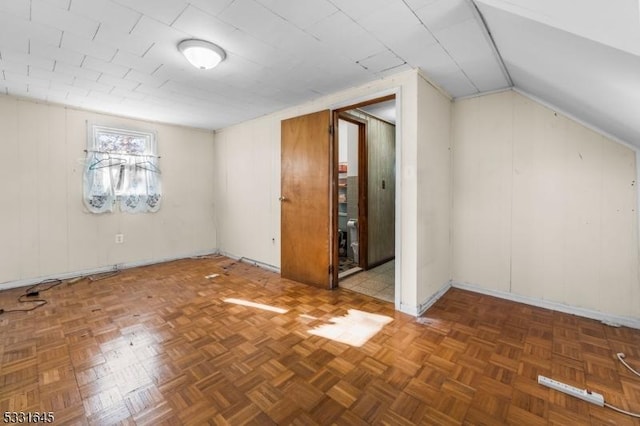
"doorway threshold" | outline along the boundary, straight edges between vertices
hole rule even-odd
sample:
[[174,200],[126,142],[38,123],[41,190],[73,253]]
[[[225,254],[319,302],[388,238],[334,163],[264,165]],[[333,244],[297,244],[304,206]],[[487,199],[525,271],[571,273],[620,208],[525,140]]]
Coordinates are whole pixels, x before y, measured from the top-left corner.
[[339,273],[338,278],[338,279],[342,279],[352,275],[363,270],[361,267],[354,267]]

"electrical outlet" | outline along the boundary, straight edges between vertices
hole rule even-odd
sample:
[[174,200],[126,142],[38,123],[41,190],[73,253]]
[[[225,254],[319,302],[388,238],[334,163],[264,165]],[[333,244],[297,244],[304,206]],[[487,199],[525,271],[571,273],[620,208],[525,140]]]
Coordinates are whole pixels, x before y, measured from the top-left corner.
[[115,242],[116,244],[120,244],[124,243],[124,235],[122,234],[115,234]]
[[604,398],[601,394],[585,389],[580,389],[564,383],[539,375],[538,378],[538,383],[553,389],[602,407],[604,406]]

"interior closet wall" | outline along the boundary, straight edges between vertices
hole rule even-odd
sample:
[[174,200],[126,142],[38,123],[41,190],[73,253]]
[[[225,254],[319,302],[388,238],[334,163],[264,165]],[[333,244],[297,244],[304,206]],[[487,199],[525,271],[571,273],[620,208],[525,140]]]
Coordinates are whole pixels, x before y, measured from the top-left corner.
[[395,125],[382,120],[358,110],[352,110],[350,114],[363,120],[367,123],[368,180],[368,261],[369,265],[375,265],[395,257]]

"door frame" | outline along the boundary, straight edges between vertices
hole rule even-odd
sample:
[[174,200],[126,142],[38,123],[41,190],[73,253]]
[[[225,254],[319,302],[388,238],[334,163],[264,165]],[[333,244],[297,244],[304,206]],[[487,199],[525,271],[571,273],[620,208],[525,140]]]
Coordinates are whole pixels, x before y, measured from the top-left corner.
[[[382,95],[356,102],[332,109],[332,127],[331,148],[332,176],[330,200],[331,210],[330,226],[332,235],[330,237],[337,235],[338,229],[338,148],[338,133],[337,128],[340,115],[345,113],[350,110],[369,105],[392,100],[396,100],[396,113],[398,117],[400,95],[399,91],[394,91],[390,94]],[[399,143],[399,127],[396,123],[396,221],[395,225],[396,231],[395,245],[396,261],[400,256],[401,248],[400,244],[401,240],[400,229],[400,207],[399,203],[400,195],[399,186],[400,182],[399,169],[400,154]],[[331,257],[334,266],[332,269],[333,279],[331,280],[333,284],[332,288],[338,288],[338,273],[339,257],[338,246],[335,238],[330,240]],[[395,267],[395,301],[396,309],[399,309],[401,297],[399,284],[401,275],[400,267]],[[360,250],[361,257],[364,250]],[[359,159],[359,170],[360,168],[360,157]],[[365,180],[368,181],[368,174]]]

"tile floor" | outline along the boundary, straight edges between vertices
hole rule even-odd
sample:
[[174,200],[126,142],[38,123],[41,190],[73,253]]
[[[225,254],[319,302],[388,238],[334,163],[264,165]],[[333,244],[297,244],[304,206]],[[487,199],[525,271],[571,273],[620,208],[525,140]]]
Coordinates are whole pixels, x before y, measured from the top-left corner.
[[394,303],[395,271],[395,259],[384,264],[369,270],[360,272],[342,279],[339,282],[339,287],[370,296],[379,299]]

